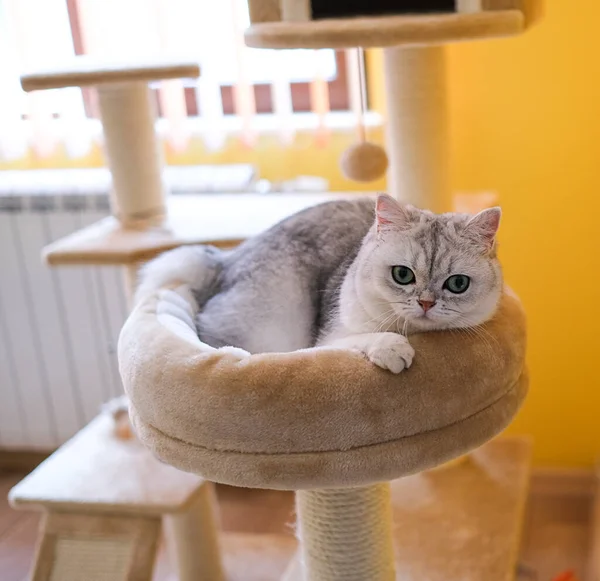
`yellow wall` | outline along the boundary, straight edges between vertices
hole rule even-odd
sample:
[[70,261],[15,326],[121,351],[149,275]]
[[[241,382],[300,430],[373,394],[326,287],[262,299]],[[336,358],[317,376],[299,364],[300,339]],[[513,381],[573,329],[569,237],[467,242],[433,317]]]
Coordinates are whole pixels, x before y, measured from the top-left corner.
[[502,228],[501,251],[507,279],[523,299],[528,312],[530,335],[531,394],[522,413],[511,428],[511,432],[534,434],[536,462],[545,464],[590,465],[600,454],[600,158],[600,4],[597,0],[549,0],[543,22],[522,38],[452,47],[449,51],[449,80],[451,91],[453,182],[455,190],[495,189],[505,212]]

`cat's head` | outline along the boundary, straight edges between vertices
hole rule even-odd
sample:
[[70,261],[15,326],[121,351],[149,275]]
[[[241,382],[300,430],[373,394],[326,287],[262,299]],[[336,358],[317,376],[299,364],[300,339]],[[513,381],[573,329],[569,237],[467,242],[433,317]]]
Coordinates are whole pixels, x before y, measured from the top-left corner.
[[377,201],[375,226],[367,244],[369,252],[362,261],[362,278],[370,288],[368,300],[378,301],[390,314],[408,321],[408,331],[420,331],[474,326],[489,320],[496,310],[503,288],[501,267],[496,255],[496,238],[501,216],[500,208],[487,209],[474,216],[452,213],[438,215],[402,204],[387,195],[380,195]]

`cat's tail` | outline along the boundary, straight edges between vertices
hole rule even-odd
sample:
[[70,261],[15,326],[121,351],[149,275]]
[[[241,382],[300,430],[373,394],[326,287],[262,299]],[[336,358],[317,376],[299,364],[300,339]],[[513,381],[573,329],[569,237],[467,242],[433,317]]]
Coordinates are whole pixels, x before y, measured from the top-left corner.
[[176,284],[186,284],[190,286],[200,306],[215,292],[222,266],[222,257],[224,253],[215,247],[204,245],[196,245],[194,246],[184,246],[165,252],[142,267],[140,271],[134,298],[134,304],[138,303],[140,299],[148,294],[166,286]]

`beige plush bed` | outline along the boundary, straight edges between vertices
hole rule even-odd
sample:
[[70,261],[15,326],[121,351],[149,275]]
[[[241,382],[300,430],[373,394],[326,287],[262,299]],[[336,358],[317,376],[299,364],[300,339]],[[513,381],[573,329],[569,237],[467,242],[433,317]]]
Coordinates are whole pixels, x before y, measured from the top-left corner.
[[397,478],[440,464],[475,448],[503,430],[517,412],[526,394],[528,381],[525,365],[525,318],[518,299],[507,291],[496,318],[474,333],[452,331],[415,335],[410,339],[417,353],[411,369],[398,375],[381,370],[355,353],[329,348],[316,348],[291,353],[251,355],[233,348],[214,349],[198,340],[193,322],[196,306],[187,286],[160,290],[145,297],[135,308],[124,327],[119,342],[120,367],[125,389],[131,400],[131,415],[138,436],[159,458],[183,470],[200,474],[209,480],[241,486],[286,489],[322,488],[359,485]]

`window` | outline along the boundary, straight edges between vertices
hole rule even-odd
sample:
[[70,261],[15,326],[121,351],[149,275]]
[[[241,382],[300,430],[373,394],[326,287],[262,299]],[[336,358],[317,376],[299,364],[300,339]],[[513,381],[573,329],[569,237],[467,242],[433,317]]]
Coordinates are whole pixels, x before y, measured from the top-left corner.
[[[184,118],[187,132],[194,126],[200,132],[216,134],[236,130],[249,132],[253,126],[263,126],[254,118],[264,116],[278,118],[264,125],[283,133],[294,131],[302,113],[311,114],[313,121],[307,126],[326,129],[332,114],[355,109],[357,91],[351,88],[357,77],[348,68],[349,59],[344,51],[320,50],[273,51],[249,49],[243,45],[243,31],[248,23],[246,0],[57,0],[0,0],[0,54],[9,56],[0,60],[0,88],[5,96],[0,117],[0,156],[19,156],[31,142],[42,157],[61,139],[73,156],[100,130],[82,121],[98,118],[93,89],[69,89],[24,95],[19,86],[18,75],[25,69],[37,68],[74,55],[89,54],[108,58],[147,57],[153,54],[197,55],[202,71],[202,79],[165,81],[152,86],[164,127],[181,129]],[[174,141],[176,147],[185,147],[185,137],[181,133]]]
[[[291,91],[292,111],[297,112],[311,112],[310,83],[320,72],[328,84],[330,110],[335,111],[349,110],[349,102],[347,86],[346,63],[344,51],[325,50],[321,51],[297,50],[271,51],[267,50],[248,50],[245,62],[246,72],[252,84],[257,113],[274,113],[272,94],[273,71],[283,67],[288,71]],[[219,83],[224,114],[235,114],[233,88],[236,78],[235,41],[229,42],[220,34],[219,22],[229,28],[228,22],[232,19],[231,4],[226,1],[210,4],[210,19],[215,23],[203,42],[192,39],[198,33],[193,30],[188,31],[190,52],[198,51],[203,70],[208,63],[208,57],[216,51],[220,52],[216,74]],[[75,55],[87,54],[83,39],[81,11],[82,0],[67,0],[69,20]],[[201,111],[201,97],[193,86],[187,86],[185,90],[186,109],[189,116],[197,116]],[[181,10],[183,14],[190,9],[190,2],[180,0],[170,4],[169,11]],[[207,0],[191,0],[200,5],[205,19],[209,6]],[[120,12],[119,7],[113,6],[113,10],[107,9],[106,16],[110,13],[112,18],[119,17],[113,12]],[[88,95],[86,102],[87,114],[92,114],[93,105]],[[111,38],[111,32],[107,26],[106,39]],[[145,5],[156,6],[157,2],[150,2]],[[123,14],[135,15],[135,11]],[[160,116],[160,101],[157,108]],[[242,15],[247,20],[247,12]],[[135,39],[129,37],[133,45]],[[241,9],[245,5],[239,2]],[[182,27],[179,32],[186,29]]]

